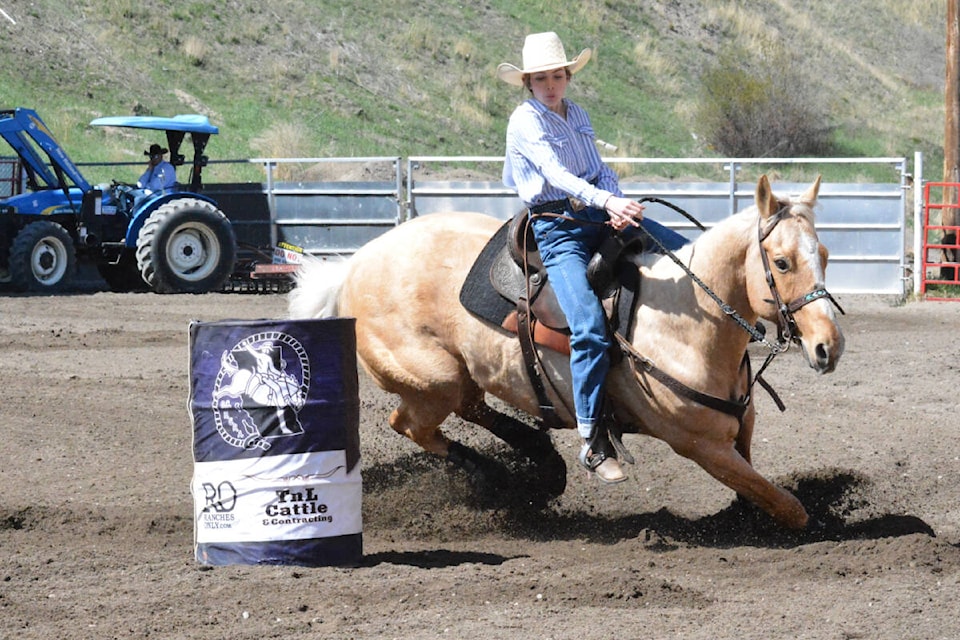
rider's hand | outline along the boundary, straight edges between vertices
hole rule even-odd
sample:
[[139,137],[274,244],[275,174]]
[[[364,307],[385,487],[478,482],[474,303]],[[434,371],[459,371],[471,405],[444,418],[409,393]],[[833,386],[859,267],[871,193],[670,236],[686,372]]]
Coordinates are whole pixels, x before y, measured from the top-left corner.
[[639,226],[639,221],[643,219],[644,206],[632,199],[614,196],[611,196],[604,205],[609,217],[608,224],[618,231],[621,231],[629,226]]

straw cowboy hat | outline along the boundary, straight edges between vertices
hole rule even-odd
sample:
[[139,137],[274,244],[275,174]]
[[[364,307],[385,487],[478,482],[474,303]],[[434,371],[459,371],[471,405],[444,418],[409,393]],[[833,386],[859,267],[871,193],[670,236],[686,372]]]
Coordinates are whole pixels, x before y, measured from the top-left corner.
[[523,65],[522,69],[508,63],[501,63],[497,69],[497,74],[500,79],[515,86],[523,86],[523,75],[560,68],[568,68],[572,75],[584,67],[589,60],[592,52],[589,48],[583,50],[569,62],[566,57],[563,45],[556,33],[551,32],[526,35],[522,53]]

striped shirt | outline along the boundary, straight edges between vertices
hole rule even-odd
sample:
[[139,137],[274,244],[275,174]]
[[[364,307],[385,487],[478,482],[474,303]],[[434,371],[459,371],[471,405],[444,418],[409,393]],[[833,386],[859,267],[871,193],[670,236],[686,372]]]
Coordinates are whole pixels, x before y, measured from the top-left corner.
[[602,210],[607,199],[612,195],[621,196],[617,176],[601,159],[595,144],[595,134],[587,112],[576,104],[565,99],[567,114],[566,120],[532,97],[517,107],[510,117],[507,129],[505,162],[503,172],[503,182],[508,187],[516,189],[520,198],[529,206],[569,197],[573,197]]

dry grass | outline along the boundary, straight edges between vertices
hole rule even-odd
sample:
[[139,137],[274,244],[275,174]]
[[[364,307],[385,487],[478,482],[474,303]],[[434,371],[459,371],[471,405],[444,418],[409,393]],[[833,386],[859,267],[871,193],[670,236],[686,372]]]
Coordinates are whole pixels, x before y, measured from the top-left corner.
[[635,64],[651,78],[656,78],[659,85],[666,93],[675,95],[681,93],[683,88],[683,82],[676,72],[676,68],[671,59],[659,50],[657,45],[658,39],[652,34],[642,34],[639,38],[633,49]]
[[453,97],[451,101],[451,109],[461,119],[467,122],[483,127],[488,126],[492,123],[492,119],[490,115],[484,111],[470,95]]
[[[566,9],[575,12],[577,17],[576,22],[581,33],[594,33],[601,32],[605,19],[609,12],[607,8],[607,4],[602,0],[580,0],[582,1],[571,5],[566,5]],[[572,51],[568,54],[575,55]]]
[[743,9],[737,4],[724,2],[707,10],[705,22],[709,24],[718,26],[722,32],[730,32],[741,47],[746,50],[758,55],[762,53],[762,49],[776,30],[778,26],[769,24],[761,14]]
[[419,19],[414,21],[401,37],[402,44],[407,47],[406,51],[427,54],[432,57],[436,57],[444,48],[443,30],[436,23]]
[[465,61],[469,61],[477,56],[478,50],[476,44],[473,42],[464,38],[459,38],[454,42],[453,49],[453,53],[459,58]]
[[944,23],[946,16],[946,0],[876,0],[876,10],[889,12],[898,16],[903,20],[912,24],[923,25],[935,23]]
[[196,66],[202,66],[209,50],[206,41],[196,36],[189,36],[184,42],[182,46],[183,52],[187,57],[191,65]]
[[[274,124],[250,142],[251,148],[268,158],[302,158],[311,156],[308,140],[308,133],[305,126],[298,122],[279,122]],[[283,163],[276,168],[274,176],[279,180],[293,180],[298,179],[304,170],[294,163]]]

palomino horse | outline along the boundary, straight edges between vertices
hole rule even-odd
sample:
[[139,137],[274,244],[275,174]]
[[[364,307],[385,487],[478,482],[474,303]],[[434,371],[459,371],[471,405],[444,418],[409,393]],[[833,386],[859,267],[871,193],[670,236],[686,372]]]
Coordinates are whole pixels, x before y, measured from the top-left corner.
[[[776,198],[765,175],[758,181],[754,205],[716,225],[674,255],[644,254],[635,260],[642,276],[634,327],[623,341],[627,354],[609,372],[607,387],[619,428],[628,433],[641,433],[659,438],[785,526],[803,529],[809,520],[803,505],[789,492],[770,483],[752,467],[750,452],[755,413],[750,393],[753,386],[745,353],[752,336],[746,329],[763,317],[800,345],[809,364],[818,374],[834,371],[845,344],[823,282],[828,252],[820,243],[814,227],[814,208],[820,184],[819,178],[799,199]],[[439,425],[452,413],[484,427],[516,446],[519,424],[485,403],[486,392],[535,417],[541,412],[524,364],[517,336],[470,315],[457,300],[461,286],[476,257],[503,222],[477,213],[429,214],[404,223],[361,248],[353,257],[340,263],[308,262],[300,271],[289,302],[292,317],[355,316],[359,361],[380,387],[401,399],[389,419],[392,428],[429,451],[471,468],[466,448],[444,436]],[[542,367],[554,382],[547,391],[565,427],[575,427],[569,411],[569,358],[555,351],[541,348]],[[742,406],[738,416],[703,403],[706,397]]]

